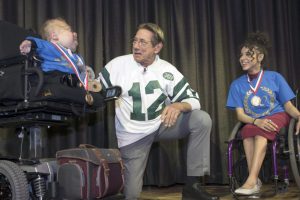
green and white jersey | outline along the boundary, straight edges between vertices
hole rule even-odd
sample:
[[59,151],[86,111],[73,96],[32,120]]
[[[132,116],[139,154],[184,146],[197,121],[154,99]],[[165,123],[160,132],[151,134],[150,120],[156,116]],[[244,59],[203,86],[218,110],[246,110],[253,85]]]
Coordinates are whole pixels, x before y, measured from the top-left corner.
[[136,62],[131,54],[129,55],[121,56],[114,59],[107,64],[99,74],[99,78],[104,88],[115,85],[121,86],[122,90],[122,94],[115,103],[116,114],[115,121],[119,148],[137,141],[158,129],[161,123],[160,116],[164,108],[168,103],[177,102],[188,102],[192,107],[192,109],[200,109],[199,96],[190,86],[181,73],[171,64],[161,59],[157,56],[153,64],[149,65],[146,70],[140,64]]

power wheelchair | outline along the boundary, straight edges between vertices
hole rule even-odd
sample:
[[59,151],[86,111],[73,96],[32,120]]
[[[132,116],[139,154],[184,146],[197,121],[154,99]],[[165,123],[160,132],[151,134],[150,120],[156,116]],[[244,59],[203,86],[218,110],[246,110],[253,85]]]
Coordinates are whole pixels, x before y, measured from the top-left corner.
[[[51,126],[67,126],[74,118],[85,114],[94,113],[102,110],[106,102],[117,98],[121,92],[121,88],[117,86],[109,88],[104,91],[96,93],[90,93],[94,101],[92,106],[85,102],[85,97],[86,91],[80,87],[72,88],[66,83],[60,81],[61,74],[45,74],[39,66],[40,62],[36,54],[32,54],[25,56],[18,55],[18,47],[20,43],[27,36],[32,34],[25,30],[7,22],[0,21],[1,32],[0,35],[0,42],[7,42],[7,45],[1,43],[0,50],[0,128],[14,127],[17,131],[18,137],[21,141],[20,154],[18,158],[6,157],[0,157],[0,199],[11,199],[15,200],[24,199],[40,200],[45,199],[56,199],[58,196],[58,188],[56,178],[57,165],[55,158],[41,158],[43,146],[42,139],[42,129]],[[27,132],[29,136],[29,158],[24,158],[23,153],[23,140]],[[5,49],[1,47],[10,47]],[[74,76],[72,80],[77,79]],[[10,38],[14,38],[13,42]]]
[[[289,184],[289,180],[291,177],[289,173],[289,169],[291,169],[293,175],[293,179],[300,190],[300,174],[299,176],[300,168],[300,134],[295,136],[295,127],[297,122],[295,119],[291,119],[288,126],[281,129],[276,138],[273,142],[268,142],[267,151],[263,165],[260,174],[262,176],[264,176],[263,171],[266,171],[265,174],[270,172],[269,167],[267,170],[264,170],[264,165],[269,162],[273,170],[273,174],[266,174],[270,176],[273,177],[274,183],[274,194],[287,190]],[[234,194],[234,191],[243,184],[246,179],[248,175],[246,172],[248,171],[246,157],[244,153],[242,139],[240,135],[240,131],[244,124],[238,121],[234,127],[226,143],[228,144],[227,151],[227,159],[229,184],[230,190],[234,197],[238,199],[237,195]],[[296,107],[298,107],[296,99]]]

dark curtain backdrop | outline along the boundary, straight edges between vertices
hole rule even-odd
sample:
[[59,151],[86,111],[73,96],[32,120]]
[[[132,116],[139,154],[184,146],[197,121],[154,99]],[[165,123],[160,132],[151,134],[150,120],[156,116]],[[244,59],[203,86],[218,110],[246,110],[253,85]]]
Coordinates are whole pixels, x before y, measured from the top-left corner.
[[[86,63],[92,67],[97,74],[109,60],[117,56],[130,53],[131,49],[130,39],[134,36],[136,26],[143,22],[153,22],[159,24],[165,32],[166,38],[166,43],[160,57],[174,64],[187,78],[194,89],[198,91],[201,99],[202,109],[209,113],[213,121],[213,127],[211,137],[211,175],[207,181],[214,183],[227,183],[226,146],[225,142],[236,121],[235,113],[225,108],[227,93],[230,83],[242,73],[238,62],[239,46],[249,32],[256,31],[263,31],[268,33],[272,42],[272,49],[269,53],[266,69],[276,70],[283,74],[293,89],[297,89],[300,85],[298,57],[300,53],[300,1],[296,0],[0,0],[0,19],[16,24],[22,27],[36,31],[47,18],[61,17],[67,20],[78,34],[80,47],[78,51],[85,59]],[[56,151],[65,148],[75,147],[81,143],[89,143],[104,148],[117,148],[114,130],[114,105],[110,103],[101,112],[77,119],[68,127],[52,127],[45,131],[44,147],[43,156],[48,157],[54,157]],[[185,140],[156,143],[153,146],[145,175],[145,184],[152,184],[162,186],[182,182],[185,174]],[[19,151],[19,141],[13,129],[1,129],[1,154],[18,155]]]

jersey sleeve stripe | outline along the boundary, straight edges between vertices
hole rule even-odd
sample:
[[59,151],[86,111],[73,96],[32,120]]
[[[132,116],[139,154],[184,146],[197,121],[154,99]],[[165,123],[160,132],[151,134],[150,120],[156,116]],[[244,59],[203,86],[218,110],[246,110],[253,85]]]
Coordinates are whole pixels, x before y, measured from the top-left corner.
[[[199,98],[197,92],[195,92],[195,91],[191,89],[189,85],[187,85],[187,87],[181,92],[180,96],[179,96],[171,100],[173,101],[180,102],[185,99],[193,98],[199,100]],[[190,93],[192,95],[187,95]]]
[[106,68],[102,69],[102,70],[100,74],[100,78],[102,83],[105,87],[105,88],[113,86],[112,85],[112,84],[110,80],[110,75]]
[[173,97],[172,95],[171,99],[175,98],[175,96],[177,96],[179,92],[181,92],[184,87],[187,83],[186,79],[184,78],[182,78],[177,84],[174,88],[173,93]]

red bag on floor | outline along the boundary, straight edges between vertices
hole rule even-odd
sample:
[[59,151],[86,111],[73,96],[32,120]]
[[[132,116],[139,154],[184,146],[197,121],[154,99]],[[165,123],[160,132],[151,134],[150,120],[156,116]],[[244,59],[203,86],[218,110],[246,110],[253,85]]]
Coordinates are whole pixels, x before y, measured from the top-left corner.
[[124,169],[119,150],[117,149],[103,149],[97,148],[91,145],[82,144],[77,148],[63,150],[56,152],[56,157],[59,165],[57,173],[57,177],[60,189],[60,194],[63,198],[72,199],[85,199],[102,198],[108,196],[117,194],[122,191],[124,184],[124,175],[123,173]]

